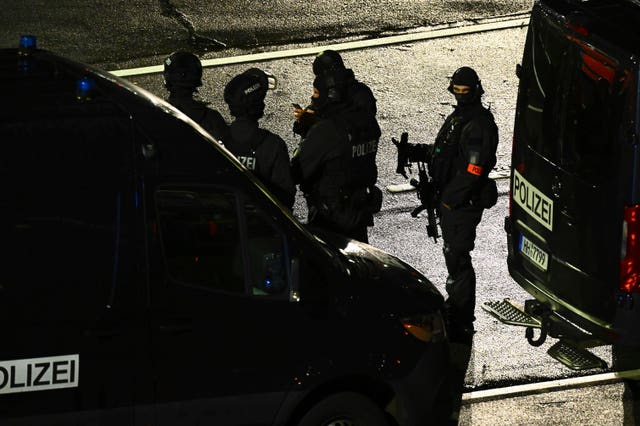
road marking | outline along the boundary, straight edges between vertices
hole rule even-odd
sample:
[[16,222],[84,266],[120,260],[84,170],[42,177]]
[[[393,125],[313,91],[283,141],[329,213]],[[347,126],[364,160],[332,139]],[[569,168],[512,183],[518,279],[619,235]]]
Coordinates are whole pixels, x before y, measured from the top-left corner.
[[519,385],[509,387],[468,392],[463,394],[462,403],[467,404],[490,401],[498,399],[514,397],[581,387],[614,383],[622,381],[624,379],[631,379],[640,380],[640,369],[619,372],[605,373],[588,376],[563,379],[545,382]]
[[[458,24],[406,33],[398,35],[348,42],[278,51],[209,59],[202,61],[202,67],[210,67],[252,62],[256,62],[295,57],[313,55],[327,49],[339,51],[362,49],[439,38],[489,31],[523,27],[527,26],[529,22],[529,14],[525,13],[515,18],[493,18],[487,22],[476,24]],[[163,73],[163,65],[109,71],[114,75],[122,77],[159,73]]]

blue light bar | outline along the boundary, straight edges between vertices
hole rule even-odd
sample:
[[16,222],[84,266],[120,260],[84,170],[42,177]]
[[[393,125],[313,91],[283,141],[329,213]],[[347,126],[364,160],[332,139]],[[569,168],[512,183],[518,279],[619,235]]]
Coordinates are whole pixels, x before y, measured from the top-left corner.
[[35,49],[36,47],[36,36],[32,35],[21,35],[20,38],[19,47],[22,49]]
[[95,87],[95,81],[88,77],[83,77],[77,81],[76,86],[76,91],[77,99],[82,100],[91,100],[91,95]]

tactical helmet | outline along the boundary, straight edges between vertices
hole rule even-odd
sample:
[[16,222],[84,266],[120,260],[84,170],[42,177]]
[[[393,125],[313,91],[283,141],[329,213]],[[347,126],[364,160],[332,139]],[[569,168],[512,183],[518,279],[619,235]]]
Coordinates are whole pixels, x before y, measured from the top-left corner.
[[176,51],[164,60],[164,70],[163,74],[166,88],[170,90],[177,88],[181,88],[194,89],[202,85],[202,65],[199,58],[193,53],[185,51]]
[[314,60],[313,65],[313,71],[316,76],[329,72],[345,68],[345,66],[342,58],[338,52],[333,50],[325,50],[318,54]]
[[453,85],[459,85],[468,86],[470,90],[468,97],[470,99],[478,99],[484,92],[480,80],[475,70],[469,67],[465,66],[457,69],[452,76],[447,90],[453,94]]
[[264,101],[269,85],[269,74],[257,68],[251,68],[232,78],[225,87],[224,92],[224,100],[229,106],[230,111],[233,116],[249,116],[255,118],[259,118],[263,115],[264,107]]

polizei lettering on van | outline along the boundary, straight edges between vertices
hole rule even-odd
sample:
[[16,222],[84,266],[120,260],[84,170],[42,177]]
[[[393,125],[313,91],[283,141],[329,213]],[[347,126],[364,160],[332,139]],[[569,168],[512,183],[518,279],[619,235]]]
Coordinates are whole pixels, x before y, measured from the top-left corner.
[[0,394],[27,392],[65,388],[77,387],[79,376],[79,354],[61,356],[13,360],[7,361],[0,361]]
[[532,216],[536,220],[549,230],[553,232],[553,201],[526,180],[523,176],[519,174],[517,170],[514,170],[513,185],[512,192],[513,200]]

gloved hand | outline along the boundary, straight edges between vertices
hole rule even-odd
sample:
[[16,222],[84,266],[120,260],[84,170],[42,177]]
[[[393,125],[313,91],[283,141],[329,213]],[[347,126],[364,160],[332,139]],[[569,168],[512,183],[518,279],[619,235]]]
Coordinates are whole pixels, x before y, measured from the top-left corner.
[[315,123],[316,119],[315,111],[308,108],[294,108],[294,116],[295,120],[294,123],[293,128],[293,132],[304,137],[311,126]]
[[409,156],[409,152],[408,133],[403,131],[400,141],[392,137],[392,143],[396,146],[397,150],[397,164],[396,173],[400,174],[406,179],[408,178],[405,169],[408,165]]

